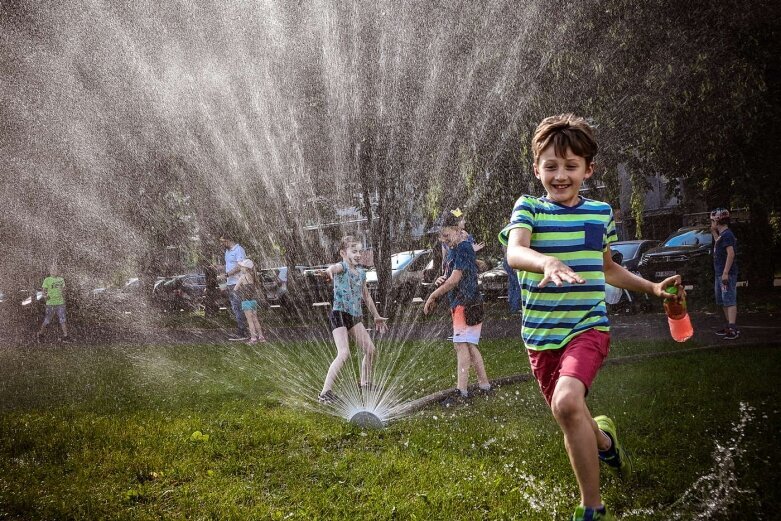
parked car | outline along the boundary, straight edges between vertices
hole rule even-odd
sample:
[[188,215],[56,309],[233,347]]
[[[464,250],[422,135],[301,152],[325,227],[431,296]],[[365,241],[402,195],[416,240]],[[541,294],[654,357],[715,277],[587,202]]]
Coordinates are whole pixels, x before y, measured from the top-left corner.
[[[416,297],[426,296],[426,291],[423,285],[424,281],[424,272],[432,261],[432,249],[422,249],[399,252],[391,256],[391,274],[392,280],[389,301],[399,304],[409,303]],[[378,281],[376,268],[372,268],[366,271],[366,280],[367,286],[373,298],[377,302]]]
[[322,264],[324,265],[304,266],[297,265],[292,273],[287,274],[289,278],[288,283],[292,286],[291,289],[295,301],[307,306],[329,303],[333,300],[333,286],[331,282],[325,274],[325,271],[331,264]]
[[622,266],[631,271],[637,271],[637,269],[643,254],[658,245],[660,241],[654,240],[631,240],[627,241],[618,241],[610,244],[611,252],[617,252],[621,253],[622,258],[621,262]]
[[[204,308],[207,294],[206,274],[198,272],[157,279],[153,286],[153,301],[167,311],[189,310],[198,310]],[[225,291],[217,291],[218,297],[217,306],[225,308],[230,307]]]
[[483,272],[478,275],[478,286],[483,295],[485,300],[495,300],[501,297],[507,297],[509,288],[509,277],[503,266],[502,259],[492,259],[490,262],[491,268]]
[[120,286],[105,286],[92,289],[89,293],[89,298],[102,308],[128,312],[144,309],[147,305],[147,301],[140,277],[130,277]]
[[[633,313],[650,310],[652,306],[650,298],[647,294],[634,292],[605,283],[605,301],[608,313]],[[620,241],[610,244],[613,262],[620,264],[625,268],[637,275],[640,275],[637,268],[642,253],[654,247],[660,241],[650,240],[635,240],[631,241]]]
[[[690,291],[703,284],[709,292],[713,284],[713,261],[712,257],[713,239],[709,226],[692,226],[681,228],[672,234],[659,245],[644,254],[638,266],[639,271],[644,278],[656,282],[660,281],[667,277],[677,274],[681,275],[684,284]],[[739,270],[745,266],[743,259],[743,252],[739,243],[737,248],[738,280],[739,285],[743,284],[745,280],[744,272]],[[730,226],[738,237],[739,242],[741,237],[748,235],[745,222],[733,222]]]
[[258,273],[258,283],[262,298],[268,306],[281,306],[285,312],[293,309],[294,305],[289,289],[288,282],[288,267],[284,266],[280,267],[260,270]]
[[656,282],[677,274],[681,275],[685,285],[695,285],[703,281],[712,280],[712,263],[711,252],[713,240],[709,227],[705,226],[682,227],[672,234],[658,246],[650,250],[643,255],[638,267],[641,274],[644,278]]

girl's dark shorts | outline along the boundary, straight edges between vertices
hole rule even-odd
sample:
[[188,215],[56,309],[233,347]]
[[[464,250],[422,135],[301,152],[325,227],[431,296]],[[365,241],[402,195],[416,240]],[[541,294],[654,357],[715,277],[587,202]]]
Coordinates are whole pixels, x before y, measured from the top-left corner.
[[332,331],[344,326],[349,330],[359,323],[361,323],[362,316],[354,316],[348,313],[341,311],[332,310],[329,315],[330,324],[331,324]]

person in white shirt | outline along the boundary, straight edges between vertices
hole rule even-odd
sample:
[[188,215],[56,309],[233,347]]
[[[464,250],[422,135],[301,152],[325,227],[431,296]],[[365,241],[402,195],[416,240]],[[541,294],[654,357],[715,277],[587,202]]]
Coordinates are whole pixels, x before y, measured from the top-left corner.
[[231,235],[224,233],[219,239],[222,246],[225,250],[224,258],[225,262],[224,266],[227,290],[232,312],[236,319],[237,325],[237,334],[229,339],[231,340],[241,341],[250,339],[247,321],[244,313],[241,308],[241,297],[235,292],[235,287],[239,280],[240,268],[238,263],[246,258],[246,253],[242,246],[237,243]]

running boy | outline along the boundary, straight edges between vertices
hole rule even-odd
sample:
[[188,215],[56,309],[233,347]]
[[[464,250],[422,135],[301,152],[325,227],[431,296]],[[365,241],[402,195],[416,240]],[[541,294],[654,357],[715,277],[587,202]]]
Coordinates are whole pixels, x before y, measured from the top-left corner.
[[56,313],[63,335],[62,342],[69,342],[70,338],[67,331],[65,303],[64,299],[65,283],[64,278],[58,275],[58,269],[56,264],[51,264],[49,276],[44,279],[42,285],[43,296],[46,302],[44,321],[36,334],[36,341],[40,342],[45,328],[51,321]]
[[321,403],[332,403],[338,400],[332,389],[339,371],[350,355],[348,331],[351,335],[364,352],[360,372],[360,388],[367,390],[371,387],[372,367],[375,347],[362,321],[362,302],[365,301],[374,318],[377,330],[382,333],[387,328],[386,319],[380,316],[366,285],[365,270],[359,267],[361,256],[361,245],[353,236],[346,236],[341,239],[339,252],[342,258],[341,262],[330,266],[326,271],[328,278],[334,282],[334,298],[332,310],[329,316],[333,336],[337,349],[337,355],[330,366],[321,392],[318,398]]
[[478,348],[482,326],[482,297],[479,291],[477,277],[478,272],[475,253],[472,243],[468,241],[459,224],[459,217],[450,212],[446,212],[440,227],[436,228],[441,242],[449,247],[446,272],[450,274],[437,280],[438,288],[432,292],[424,305],[424,313],[429,314],[436,306],[437,301],[443,294],[448,294],[453,324],[453,341],[457,359],[457,389],[461,399],[468,398],[468,381],[470,367],[474,367],[478,379],[479,389],[488,392],[491,388],[486,372],[482,356]]
[[594,173],[594,158],[598,149],[591,126],[582,118],[567,114],[544,119],[539,125],[532,140],[535,176],[540,180],[546,192],[546,197],[521,196],[515,204],[510,222],[500,233],[499,240],[508,246],[507,261],[512,268],[518,270],[522,294],[522,336],[527,349],[532,371],[551,410],[564,435],[565,446],[580,490],[581,504],[572,516],[573,520],[614,520],[602,503],[599,488],[599,460],[625,476],[632,472],[632,464],[619,442],[613,421],[605,416],[591,417],[585,399],[592,382],[609,351],[609,326],[604,299],[606,282],[617,287],[649,293],[661,298],[677,298],[663,290],[673,284],[683,294],[679,275],[655,284],[634,275],[612,260],[609,244],[617,239],[612,209],[608,204],[580,197],[579,192],[583,181]]

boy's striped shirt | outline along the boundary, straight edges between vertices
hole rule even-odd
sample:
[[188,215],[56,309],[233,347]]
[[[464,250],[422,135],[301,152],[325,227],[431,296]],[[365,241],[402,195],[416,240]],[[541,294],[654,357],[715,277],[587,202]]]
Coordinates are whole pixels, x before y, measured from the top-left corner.
[[562,348],[575,336],[590,329],[609,331],[609,324],[606,311],[603,254],[617,238],[612,208],[606,203],[584,198],[575,207],[567,207],[547,199],[524,195],[519,198],[514,207],[510,222],[499,234],[499,242],[506,245],[512,228],[526,228],[532,232],[530,247],[537,252],[558,258],[585,280],[585,284],[570,284],[565,282],[561,288],[550,283],[543,288],[537,287],[544,275],[525,271],[518,272],[522,295],[523,314],[522,323],[522,337],[528,349],[541,350]]

